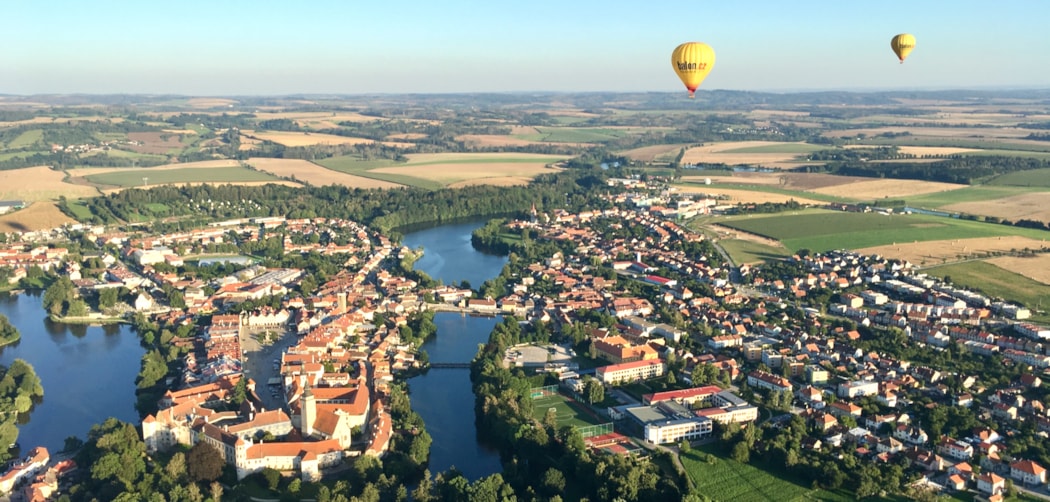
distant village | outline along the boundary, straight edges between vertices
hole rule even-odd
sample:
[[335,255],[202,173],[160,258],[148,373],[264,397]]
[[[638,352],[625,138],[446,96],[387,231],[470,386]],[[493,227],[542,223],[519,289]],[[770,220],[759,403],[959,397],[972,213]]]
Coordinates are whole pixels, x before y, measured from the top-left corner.
[[[11,268],[13,284],[35,267],[68,275],[83,296],[103,288],[124,287],[136,293],[129,310],[147,314],[164,326],[195,325],[192,338],[175,340],[191,347],[154,413],[143,418],[140,431],[150,453],[203,442],[215,447],[241,478],[270,467],[314,482],[359,455],[384,456],[395,432],[390,415],[390,386],[401,372],[421,369],[416,346],[402,341],[398,330],[420,311],[439,310],[514,316],[532,323],[548,323],[554,332],[577,321],[579,311],[599,311],[617,318],[616,326],[590,331],[590,358],[601,362],[590,371],[575,365],[532,364],[533,369],[558,373],[564,393],[579,394],[590,377],[609,387],[667,377],[672,371],[681,388],[645,394],[642,399],[598,411],[616,425],[616,433],[588,442],[595,449],[628,440],[663,446],[711,438],[718,424],[750,424],[771,420],[741,391],[787,395],[789,414],[800,416],[815,433],[805,438],[802,449],[850,451],[871,462],[903,462],[920,473],[919,482],[940,490],[977,490],[986,501],[1003,497],[1007,480],[1033,490],[1046,489],[1046,468],[1031,459],[1006,456],[1004,447],[1021,424],[1031,424],[1044,439],[1050,430],[1050,411],[1044,402],[1024,397],[1040,385],[1050,362],[1050,329],[1027,322],[1030,311],[951,286],[916,271],[910,263],[840,251],[790,257],[801,275],[768,279],[760,266],[731,267],[719,257],[686,253],[681,245],[706,239],[680,224],[683,218],[720,211],[724,202],[713,197],[669,192],[637,180],[613,180],[628,191],[609,197],[610,210],[537,212],[507,225],[547,240],[572,244],[574,250],[525,266],[501,298],[475,298],[472,290],[448,286],[422,288],[414,280],[392,274],[390,264],[411,251],[356,222],[334,219],[247,218],[213,223],[205,228],[149,237],[87,226],[22,235],[22,242],[0,247],[0,267]],[[218,243],[249,242],[278,229],[286,235],[337,234],[346,238],[345,246],[285,238],[283,252],[346,256],[345,269],[305,297],[295,293],[304,271],[250,266],[231,276],[208,282],[156,270],[159,263],[182,267],[186,250]],[[831,326],[836,318],[869,328],[899,329],[910,343],[936,351],[953,347],[1025,369],[1020,380],[989,387],[979,374],[953,375],[962,385],[958,393],[943,384],[948,372],[856,347],[860,332]],[[999,425],[974,429],[956,437],[930,435],[916,422],[912,403],[919,394],[933,400],[926,406],[965,407]],[[48,466],[46,450],[39,449],[0,478],[0,492],[23,486],[30,500],[45,500],[57,489],[58,465]],[[87,233],[99,246],[120,251],[95,256],[106,264],[104,272],[88,277],[65,249],[41,244],[70,230]],[[273,357],[273,374],[262,381],[248,369],[270,366],[271,360],[246,362],[245,340],[270,330],[293,342]],[[272,297],[282,298],[280,307],[229,314],[230,305]],[[660,292],[647,299],[626,295],[621,281],[639,281]],[[221,411],[240,381],[246,379],[249,397],[239,409]],[[187,307],[173,309],[159,292],[164,286],[181,292]],[[839,291],[823,309],[805,302],[818,290]],[[708,366],[731,386],[691,380]],[[700,296],[682,283],[701,283],[714,294]],[[554,285],[555,293],[535,293],[538,281]],[[597,274],[599,266],[617,272],[614,281]],[[601,230],[625,228],[645,230],[632,235]],[[682,324],[660,318],[660,312],[676,313]],[[197,317],[207,314],[211,323],[196,327]],[[508,356],[507,365],[525,365]]]

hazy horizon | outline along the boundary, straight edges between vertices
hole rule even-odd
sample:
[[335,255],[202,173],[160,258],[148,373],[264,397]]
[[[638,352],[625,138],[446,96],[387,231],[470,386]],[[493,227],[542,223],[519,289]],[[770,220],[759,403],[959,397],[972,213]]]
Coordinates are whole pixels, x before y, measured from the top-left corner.
[[[729,90],[787,93],[833,91],[862,92],[979,89],[1034,89],[1050,87],[1050,73],[1038,63],[1050,49],[1050,38],[1042,35],[1044,19],[1050,18],[1050,3],[1006,0],[993,5],[972,0],[913,2],[895,0],[874,4],[815,1],[799,4],[773,1],[703,2],[685,7],[655,2],[640,6],[585,0],[568,4],[545,0],[507,6],[471,0],[457,0],[439,4],[412,0],[379,5],[320,1],[307,3],[234,1],[218,3],[191,0],[174,5],[115,1],[103,6],[69,1],[15,3],[8,7],[0,40],[9,50],[0,52],[0,95],[43,94],[229,96],[518,93],[543,92],[685,92],[668,64],[671,50],[683,41],[698,40],[713,46],[718,60],[700,91]],[[902,66],[889,48],[890,37],[904,31],[916,35],[916,49]]]

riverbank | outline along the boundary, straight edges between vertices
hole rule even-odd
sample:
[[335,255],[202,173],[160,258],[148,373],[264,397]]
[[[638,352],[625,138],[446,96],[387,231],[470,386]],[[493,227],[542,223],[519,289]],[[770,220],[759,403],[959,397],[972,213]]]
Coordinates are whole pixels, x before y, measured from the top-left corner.
[[84,325],[96,325],[131,324],[130,321],[123,317],[104,316],[100,314],[94,315],[76,317],[70,316],[58,316],[51,313],[47,318],[54,323]]

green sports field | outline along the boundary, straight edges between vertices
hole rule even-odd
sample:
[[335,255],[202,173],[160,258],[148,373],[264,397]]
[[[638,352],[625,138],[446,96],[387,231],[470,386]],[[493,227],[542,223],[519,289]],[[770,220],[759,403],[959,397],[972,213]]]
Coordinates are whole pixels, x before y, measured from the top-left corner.
[[534,418],[539,421],[543,420],[549,408],[555,408],[557,412],[557,422],[559,427],[566,425],[570,425],[578,427],[600,424],[600,422],[586,412],[577,403],[571,403],[563,396],[559,394],[554,394],[537,398],[533,400],[534,408]]

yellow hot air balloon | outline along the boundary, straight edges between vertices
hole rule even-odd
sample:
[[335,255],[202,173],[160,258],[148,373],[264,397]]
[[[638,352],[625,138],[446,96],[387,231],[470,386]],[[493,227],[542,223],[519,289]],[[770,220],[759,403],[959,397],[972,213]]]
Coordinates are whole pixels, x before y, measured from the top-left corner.
[[905,59],[911,52],[914,49],[916,41],[914,35],[903,33],[893,37],[891,41],[891,48],[898,57],[901,63],[903,63]]
[[715,54],[712,48],[705,43],[697,42],[686,42],[675,48],[672,54],[672,65],[675,71],[689,92],[689,97],[694,99],[694,92],[713,68],[715,61]]

